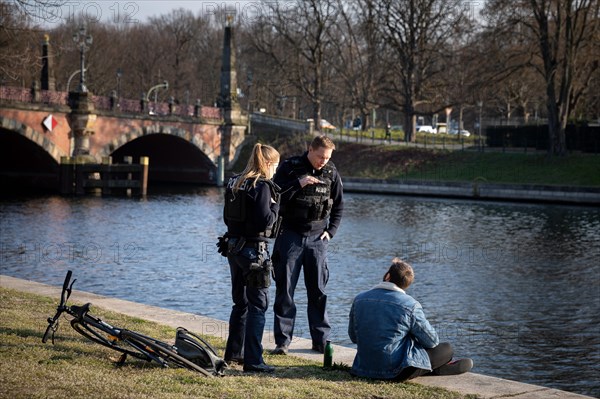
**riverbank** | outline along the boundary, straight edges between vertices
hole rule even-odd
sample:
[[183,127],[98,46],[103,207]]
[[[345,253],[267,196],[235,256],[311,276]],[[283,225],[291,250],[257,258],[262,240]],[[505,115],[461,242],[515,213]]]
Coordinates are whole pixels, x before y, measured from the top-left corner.
[[[423,377],[406,384],[399,384],[350,378],[347,372],[339,370],[323,371],[320,366],[322,355],[310,351],[310,340],[295,338],[288,356],[268,357],[267,361],[279,367],[274,376],[249,376],[235,369],[231,378],[209,380],[180,370],[144,369],[133,367],[114,369],[106,357],[94,361],[95,354],[81,354],[97,345],[84,345],[77,348],[78,353],[64,353],[78,336],[64,322],[56,337],[69,337],[58,341],[56,346],[46,345],[48,360],[30,359],[29,367],[35,367],[37,375],[46,375],[51,369],[59,375],[77,375],[69,389],[61,390],[61,385],[70,383],[48,379],[41,382],[53,386],[52,391],[33,393],[22,386],[18,388],[11,379],[21,379],[22,370],[13,364],[5,369],[0,378],[0,393],[7,397],[79,397],[84,394],[79,382],[84,381],[87,388],[97,386],[106,394],[111,387],[127,387],[125,379],[134,379],[136,391],[121,391],[113,393],[112,397],[159,397],[176,398],[197,396],[200,391],[202,397],[253,398],[373,397],[390,398],[492,398],[509,397],[525,399],[559,398],[572,399],[589,397],[563,391],[471,373],[449,377]],[[61,288],[1,275],[0,279],[3,301],[3,329],[11,338],[10,346],[3,343],[3,354],[16,351],[22,354],[32,345],[41,345],[41,337],[45,328],[44,319],[53,312],[60,293]],[[175,311],[74,290],[71,299],[79,303],[92,302],[95,310],[99,308],[133,317],[134,329],[148,329],[147,322],[159,323],[172,329],[154,327],[156,331],[174,335],[173,328],[183,326],[195,332],[218,338],[220,351],[227,334],[227,323],[198,315]],[[355,353],[354,349],[335,345],[334,363],[351,364]],[[24,306],[29,299],[14,299],[7,290],[43,296],[38,307]],[[13,318],[24,313],[34,318],[33,326],[10,326]],[[78,363],[83,362],[85,357],[92,357],[93,368],[86,374],[77,369]],[[264,349],[275,347],[272,335],[267,330],[263,340]],[[19,356],[19,362],[27,362],[27,356]],[[163,386],[166,373],[169,386]],[[115,313],[110,313],[107,317],[120,317]],[[14,395],[15,392],[28,392],[22,395]]]
[[489,183],[478,179],[472,182],[453,182],[418,180],[381,179],[357,178],[352,177],[343,179],[345,192],[409,195],[450,198],[461,198],[479,200],[490,200],[524,202],[556,203],[582,205],[600,206],[600,188],[588,187],[542,185],[508,184]]
[[[443,148],[427,147],[411,147],[404,144],[374,140],[357,143],[332,137],[337,146],[331,158],[343,178],[344,190],[354,192],[470,199],[525,202],[557,203],[600,206],[600,154],[570,154],[563,157],[550,157],[544,152],[535,151],[504,152],[500,149],[480,151],[462,146],[447,146]],[[279,150],[283,159],[303,153],[311,137],[300,136],[286,137],[274,137],[269,134],[255,137],[258,141],[269,143]],[[248,144],[232,170],[240,172],[246,164],[250,149]]]

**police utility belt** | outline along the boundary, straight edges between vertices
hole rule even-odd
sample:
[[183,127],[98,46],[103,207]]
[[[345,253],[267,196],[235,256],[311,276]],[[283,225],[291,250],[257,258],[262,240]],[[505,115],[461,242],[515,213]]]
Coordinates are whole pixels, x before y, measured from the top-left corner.
[[239,256],[247,259],[243,262],[248,268],[245,274],[246,285],[250,287],[262,289],[270,287],[271,281],[271,275],[273,271],[272,263],[267,250],[267,243],[260,241],[248,241],[243,237],[226,237],[227,242],[226,253],[221,255],[228,256],[226,255]]
[[233,255],[237,255],[243,248],[251,248],[256,249],[259,253],[263,252],[267,250],[267,243],[262,241],[248,241],[243,237],[229,237],[228,242],[228,252]]
[[220,254],[226,258],[229,254],[236,255],[244,248],[251,248],[256,249],[257,252],[260,253],[267,251],[267,243],[262,241],[249,241],[244,237],[235,237],[231,236],[226,233],[222,236],[218,237],[217,247]]

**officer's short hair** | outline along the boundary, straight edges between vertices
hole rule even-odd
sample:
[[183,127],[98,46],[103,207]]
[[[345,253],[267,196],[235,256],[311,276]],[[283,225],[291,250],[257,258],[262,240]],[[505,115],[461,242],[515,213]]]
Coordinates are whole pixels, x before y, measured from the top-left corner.
[[327,149],[335,150],[335,145],[331,139],[326,136],[315,136],[310,145],[312,149],[316,150],[319,148],[323,147]]
[[399,287],[403,289],[407,288],[413,283],[414,279],[414,272],[410,264],[398,258],[394,258],[390,267],[387,273],[391,276],[389,281],[395,284]]

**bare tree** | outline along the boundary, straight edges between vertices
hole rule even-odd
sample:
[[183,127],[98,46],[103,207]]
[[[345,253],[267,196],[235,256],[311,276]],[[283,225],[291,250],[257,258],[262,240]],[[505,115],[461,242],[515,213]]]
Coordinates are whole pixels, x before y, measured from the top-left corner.
[[439,75],[444,71],[444,64],[451,49],[450,44],[462,31],[462,26],[465,22],[468,10],[464,8],[460,0],[407,0],[403,1],[387,0],[378,0],[377,5],[378,12],[382,19],[381,30],[390,52],[390,66],[392,71],[388,77],[388,95],[403,113],[405,118],[404,128],[408,142],[414,140],[416,116],[419,112],[419,107],[433,102],[440,90],[432,87],[443,83]]
[[567,123],[578,103],[590,88],[589,83],[599,67],[600,51],[600,43],[597,38],[600,27],[599,11],[600,3],[596,0],[556,0],[552,1],[542,0],[494,0],[487,3],[486,10],[491,29],[498,35],[511,38],[520,45],[519,51],[529,51],[531,55],[528,65],[534,68],[542,77],[545,84],[546,103],[549,137],[549,154],[562,155],[566,153],[566,143],[565,132]]
[[0,58],[0,83],[5,84],[19,85],[29,87],[36,78],[36,72],[41,66],[41,46],[33,46],[34,42],[42,43],[42,37],[34,28],[27,13],[15,5],[0,1],[0,50],[2,54]]
[[328,32],[336,25],[338,16],[337,2],[333,0],[307,0],[290,3],[270,2],[263,3],[270,11],[266,14],[258,17],[255,26],[254,45],[257,50],[271,58],[280,70],[285,71],[288,75],[288,81],[281,84],[289,83],[295,86],[297,90],[307,96],[312,105],[312,113],[315,123],[315,127],[320,130],[321,111],[325,85],[331,72],[325,68],[327,55],[331,47],[331,40]]
[[382,105],[379,96],[383,75],[385,71],[385,61],[382,56],[383,50],[383,42],[377,27],[378,21],[374,0],[357,0],[349,2],[340,0],[337,5],[340,12],[340,21],[338,29],[329,31],[333,50],[333,58],[329,65],[336,73],[336,86],[340,88],[334,92],[338,99],[348,99],[344,108],[359,109],[363,131],[369,127],[369,117],[374,109]]
[[32,17],[43,20],[53,18],[53,13],[60,9],[64,5],[70,1],[68,0],[12,0],[13,5],[23,14]]
[[189,96],[190,80],[193,75],[194,67],[192,50],[196,41],[200,40],[202,24],[202,20],[195,17],[192,12],[184,9],[177,9],[166,15],[150,19],[150,24],[154,26],[161,34],[161,39],[159,43],[155,43],[160,49],[161,61],[166,79],[169,81],[170,89],[176,99],[183,99]]

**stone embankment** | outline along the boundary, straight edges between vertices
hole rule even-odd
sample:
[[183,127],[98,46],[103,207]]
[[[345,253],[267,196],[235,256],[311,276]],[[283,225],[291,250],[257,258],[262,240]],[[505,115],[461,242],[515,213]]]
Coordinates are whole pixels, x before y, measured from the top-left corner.
[[481,200],[489,200],[549,203],[557,203],[600,206],[600,187],[586,187],[564,186],[490,183],[479,180],[471,182],[445,182],[421,180],[392,180],[343,177],[344,191],[366,193],[412,195],[451,198],[461,198]]

